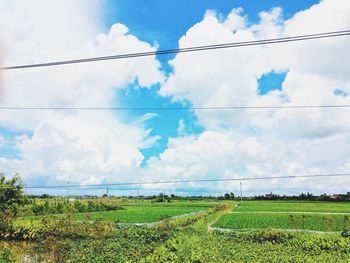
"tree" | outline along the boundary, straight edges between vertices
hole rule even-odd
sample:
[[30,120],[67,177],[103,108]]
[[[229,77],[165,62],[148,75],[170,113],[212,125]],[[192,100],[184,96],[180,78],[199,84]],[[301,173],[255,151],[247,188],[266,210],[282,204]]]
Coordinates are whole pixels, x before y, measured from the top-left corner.
[[4,174],[0,173],[0,232],[4,233],[10,229],[13,221],[17,214],[19,205],[23,204],[25,200],[22,184],[19,175],[17,174],[12,178],[7,180]]

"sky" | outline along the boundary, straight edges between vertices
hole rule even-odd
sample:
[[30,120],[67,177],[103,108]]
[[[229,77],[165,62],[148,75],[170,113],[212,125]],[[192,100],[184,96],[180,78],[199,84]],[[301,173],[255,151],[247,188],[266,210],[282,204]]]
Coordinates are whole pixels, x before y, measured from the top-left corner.
[[[87,184],[170,180],[187,180],[319,174],[350,173],[350,110],[345,108],[315,109],[234,110],[206,111],[201,110],[179,111],[139,110],[111,111],[40,111],[0,110],[0,171],[10,176],[18,172],[26,185]],[[265,46],[259,46],[79,64],[55,67],[2,71],[0,78],[0,106],[37,107],[172,107],[269,106],[350,104],[350,78],[348,72],[350,65],[350,37],[335,38]],[[0,2],[0,52],[2,65],[6,66],[80,58],[263,39],[350,29],[350,4],[347,0],[299,1],[275,1],[151,0],[147,1],[95,0],[34,0],[29,3],[23,0],[13,0]],[[350,191],[350,178],[345,177],[329,178],[257,181],[244,182],[244,192],[248,195],[270,192],[285,194],[298,194],[302,192],[329,193]],[[138,190],[143,194],[165,192],[188,194],[213,194],[239,191],[239,183],[234,181],[221,183],[193,183],[135,186],[115,189],[115,194],[128,193]]]

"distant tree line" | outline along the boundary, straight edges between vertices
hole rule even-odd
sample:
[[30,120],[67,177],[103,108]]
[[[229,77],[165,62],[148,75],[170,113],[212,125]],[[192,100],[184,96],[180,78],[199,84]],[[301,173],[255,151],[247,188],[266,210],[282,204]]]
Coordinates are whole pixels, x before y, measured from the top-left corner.
[[350,194],[341,194],[329,195],[325,194],[319,195],[315,195],[311,193],[302,193],[299,195],[280,195],[276,194],[258,195],[253,197],[252,199],[257,200],[294,200],[313,201],[350,201]]
[[[168,195],[163,193],[156,195],[140,195],[136,196],[134,195],[112,196],[108,196],[111,197],[130,199],[135,199],[152,200],[155,202],[170,202],[173,200],[199,200],[203,199],[216,200],[239,200],[242,198],[236,195],[232,192],[227,192],[222,195],[218,196],[208,195],[191,195],[183,196],[172,194]],[[339,194],[329,195],[325,194],[319,195],[315,195],[311,193],[302,193],[299,195],[283,195],[275,194],[269,193],[271,194],[260,195],[256,195],[252,197],[243,197],[243,200],[293,200],[316,201],[350,201],[350,193],[346,194]],[[41,195],[34,195],[28,196],[34,199],[37,198],[44,199],[48,199],[57,198],[57,196],[53,196],[46,194]],[[78,199],[94,199],[99,198],[98,196],[87,195],[83,196],[74,196]],[[106,194],[104,197],[107,198]]]

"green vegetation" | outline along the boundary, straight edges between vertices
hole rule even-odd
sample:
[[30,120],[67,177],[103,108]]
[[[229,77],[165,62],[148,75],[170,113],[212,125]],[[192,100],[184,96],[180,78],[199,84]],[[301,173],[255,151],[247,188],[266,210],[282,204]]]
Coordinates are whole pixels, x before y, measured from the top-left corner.
[[[119,210],[115,211],[94,212],[90,213],[79,213],[71,214],[73,220],[80,221],[97,221],[95,220],[128,223],[148,223],[155,222],[167,217],[177,216],[179,215],[205,210],[209,207],[197,206],[187,206],[183,207],[179,206],[170,207],[168,206],[164,207],[154,206],[156,207],[148,206],[126,206]],[[16,225],[22,225],[30,223],[38,223],[45,217],[39,216],[32,216],[30,217],[21,217],[16,220]],[[59,219],[64,217],[64,213],[59,215],[54,216]]]
[[[70,202],[64,198],[29,198],[24,196],[18,177],[7,181],[0,176],[0,190],[2,226],[0,230],[0,262],[153,262],[306,262],[350,262],[350,214],[345,214],[349,209],[349,203],[294,202],[254,201],[244,202],[230,214],[236,203],[230,199],[222,202],[199,199],[185,199],[177,200],[156,196],[152,199],[112,198],[83,199]],[[304,229],[341,232],[327,235],[303,232],[288,232],[275,228]],[[262,230],[220,232],[209,227],[214,223],[214,227],[222,227],[234,230],[241,228],[258,228]],[[132,224],[120,225],[119,222],[132,223],[156,222],[160,220],[157,224],[150,224],[143,226],[136,226]],[[202,210],[203,212],[175,218],[174,216]]]
[[124,223],[148,223],[158,221],[165,217],[170,217],[206,209],[206,207],[198,207],[194,206],[190,207],[181,207],[177,206],[173,207],[161,207],[139,206],[133,207],[126,207],[125,210],[106,212],[101,212],[86,214],[75,214],[74,218],[81,221],[84,220],[94,220],[99,219],[105,221],[116,221]]
[[75,201],[71,202],[66,199],[56,199],[52,200],[46,200],[43,202],[36,202],[32,200],[27,201],[29,204],[21,208],[19,215],[23,216],[40,215],[58,214],[67,213],[86,213],[91,212],[110,211],[124,209],[120,205],[107,202],[94,202],[90,200],[86,202],[79,201]]
[[[85,222],[77,222],[68,217],[60,220],[55,217],[47,218],[45,224],[40,224],[46,226],[46,234],[36,236],[34,241],[7,241],[0,242],[0,262],[21,261],[25,255],[27,259],[42,262],[177,262],[314,262],[350,262],[350,238],[343,237],[339,234],[325,235],[302,233],[290,233],[271,229],[251,232],[242,232],[222,233],[208,231],[208,225],[219,218],[225,218],[228,212],[232,209],[233,203],[207,208],[206,212],[199,214],[177,219],[169,219],[160,224],[150,228],[142,227],[115,228],[112,223],[97,221],[93,224]],[[126,206],[125,210],[115,211],[119,213],[134,209],[139,209],[143,210],[151,208],[162,210],[162,208],[170,209],[171,204],[163,206],[148,204]],[[182,208],[177,203],[173,209]],[[343,217],[343,221],[348,223],[348,218]],[[189,208],[196,206],[191,204]]]
[[269,228],[286,229],[301,229],[319,231],[342,231],[344,228],[344,215],[333,215],[311,214],[294,214],[282,213],[278,214],[268,213],[255,213],[233,213],[227,214],[220,218],[214,225],[214,227],[234,229],[265,229]]
[[314,201],[310,202],[301,201],[297,202],[293,201],[244,201],[239,208],[238,212],[260,212],[258,211],[267,212],[319,212],[350,213],[350,202],[318,202]]
[[[35,259],[40,262],[103,262],[350,262],[350,239],[335,235],[323,235],[300,233],[288,233],[276,230],[265,230],[246,233],[230,233],[208,232],[207,228],[209,224],[226,213],[229,207],[222,206],[217,208],[212,208],[202,214],[174,220],[170,220],[152,228],[134,227],[123,229],[116,229],[111,233],[101,231],[97,225],[95,230],[90,236],[77,238],[70,236],[51,236],[35,243],[7,242],[6,257],[10,257],[18,261],[24,254],[30,259]],[[0,243],[0,249],[5,246]],[[8,251],[13,251],[13,254],[8,254]],[[17,249],[22,245],[23,250]]]
[[24,204],[25,200],[19,176],[15,175],[12,179],[6,180],[5,175],[0,173],[0,235],[8,233],[12,229],[14,221],[17,215],[18,211],[20,205]]

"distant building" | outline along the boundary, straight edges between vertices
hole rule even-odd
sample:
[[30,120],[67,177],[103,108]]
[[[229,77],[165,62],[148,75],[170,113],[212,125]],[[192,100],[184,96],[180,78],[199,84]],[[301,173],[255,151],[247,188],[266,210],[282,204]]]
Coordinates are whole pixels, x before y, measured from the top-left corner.
[[270,194],[265,194],[265,197],[271,199],[273,196],[272,192],[268,193]]
[[334,194],[329,197],[333,200],[335,200],[339,199],[339,194]]

